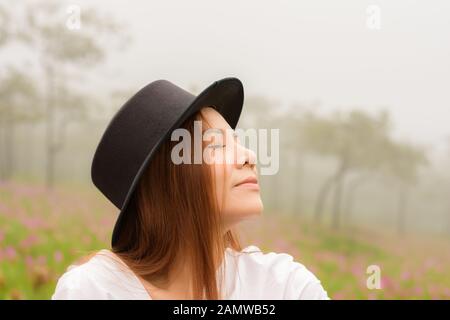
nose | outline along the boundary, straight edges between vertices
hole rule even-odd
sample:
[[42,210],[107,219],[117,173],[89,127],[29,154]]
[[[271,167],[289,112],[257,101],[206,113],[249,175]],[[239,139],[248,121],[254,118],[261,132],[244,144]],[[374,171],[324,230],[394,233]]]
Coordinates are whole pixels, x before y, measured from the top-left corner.
[[237,163],[236,164],[238,168],[242,168],[243,166],[247,165],[252,169],[256,166],[256,162],[257,158],[255,152],[243,146],[239,145],[238,147],[240,151],[238,155]]

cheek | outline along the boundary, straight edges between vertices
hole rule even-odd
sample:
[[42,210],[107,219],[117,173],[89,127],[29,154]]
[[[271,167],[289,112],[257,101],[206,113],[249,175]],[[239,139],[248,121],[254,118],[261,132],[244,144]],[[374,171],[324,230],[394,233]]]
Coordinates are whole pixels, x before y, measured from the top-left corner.
[[230,168],[225,164],[214,164],[215,170],[215,177],[216,195],[220,210],[223,210],[223,208],[227,200],[229,192],[229,181]]
[[225,189],[220,193],[223,197],[223,202],[221,205],[221,211],[225,219],[232,221],[236,221],[260,214],[263,210],[263,205],[261,197],[259,191],[245,188],[239,187],[232,188],[230,182]]

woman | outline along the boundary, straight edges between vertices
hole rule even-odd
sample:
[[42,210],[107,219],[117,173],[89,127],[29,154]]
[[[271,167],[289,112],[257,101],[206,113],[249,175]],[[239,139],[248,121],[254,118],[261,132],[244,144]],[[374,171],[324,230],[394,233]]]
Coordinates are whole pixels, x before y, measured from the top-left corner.
[[[196,97],[166,80],[158,80],[144,87],[125,104],[112,119],[101,140],[94,156],[92,168],[93,181],[103,194],[121,210],[113,231],[111,250],[103,249],[86,258],[84,263],[71,265],[59,279],[52,299],[328,299],[327,294],[316,277],[300,263],[293,261],[293,256],[283,253],[264,253],[256,246],[252,245],[242,248],[236,234],[236,226],[243,220],[259,216],[263,209],[258,182],[255,154],[240,144],[234,131],[241,112],[243,101],[242,83],[237,78],[226,78],[215,82]],[[197,142],[199,127],[201,136],[200,149],[192,147]],[[186,140],[176,139],[188,132]]]

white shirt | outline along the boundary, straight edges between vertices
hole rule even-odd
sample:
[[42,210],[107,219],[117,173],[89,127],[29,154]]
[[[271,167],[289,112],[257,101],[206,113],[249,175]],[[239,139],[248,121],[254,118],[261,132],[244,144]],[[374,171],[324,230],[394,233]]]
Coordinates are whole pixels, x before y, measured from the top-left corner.
[[[270,252],[265,254],[256,246],[252,245],[243,249],[242,252],[259,251],[255,253],[246,253],[242,254],[230,248],[226,249],[224,262],[219,269],[218,273],[225,266],[225,280],[221,287],[225,300],[254,299],[329,299],[327,294],[317,277],[303,265],[293,260],[290,254]],[[91,299],[100,300],[107,299],[136,300],[148,300],[152,299],[142,283],[130,268],[110,250],[102,249],[101,254],[97,254],[84,264],[78,265],[70,265],[65,272],[58,280],[52,300],[63,299]]]

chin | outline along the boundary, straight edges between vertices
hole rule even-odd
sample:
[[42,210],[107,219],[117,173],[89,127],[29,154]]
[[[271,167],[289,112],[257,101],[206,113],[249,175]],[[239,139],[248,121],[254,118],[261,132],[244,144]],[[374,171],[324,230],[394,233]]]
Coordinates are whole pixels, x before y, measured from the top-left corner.
[[262,201],[260,199],[256,201],[252,205],[247,208],[245,216],[251,216],[249,217],[256,216],[260,216],[264,209]]
[[235,224],[241,221],[256,218],[262,214],[264,208],[262,203],[260,200],[252,203],[243,203],[242,202],[240,206],[233,209],[226,210],[224,213],[225,220],[230,224]]
[[245,200],[246,201],[241,201],[240,205],[239,212],[243,217],[247,217],[258,216],[262,213],[263,209],[263,204],[259,195],[256,197],[250,197]]

